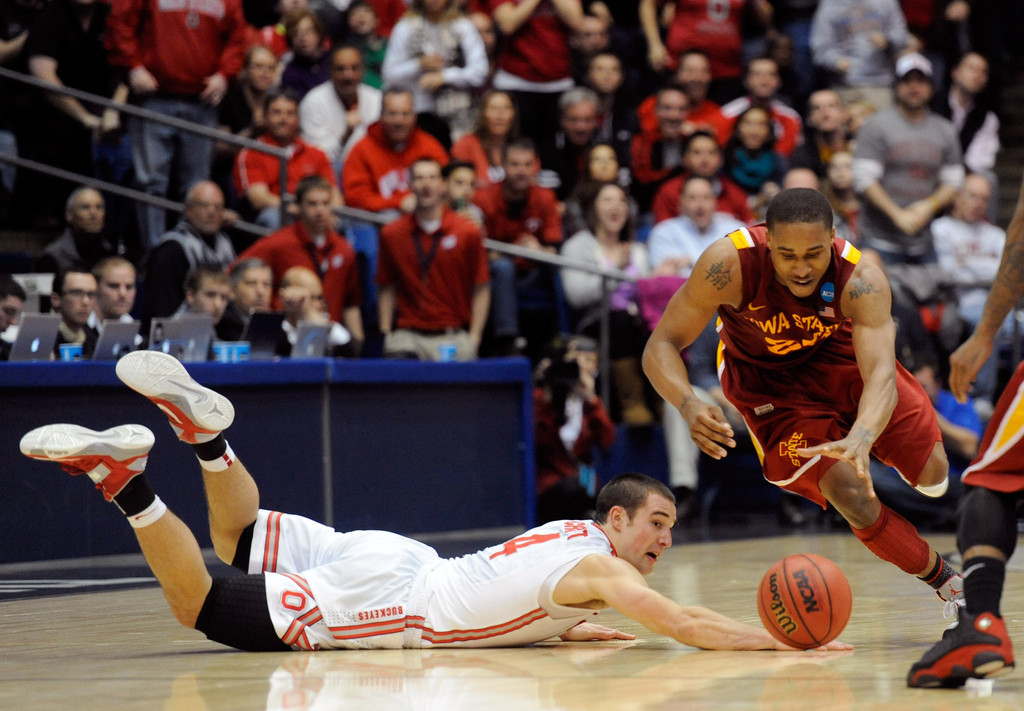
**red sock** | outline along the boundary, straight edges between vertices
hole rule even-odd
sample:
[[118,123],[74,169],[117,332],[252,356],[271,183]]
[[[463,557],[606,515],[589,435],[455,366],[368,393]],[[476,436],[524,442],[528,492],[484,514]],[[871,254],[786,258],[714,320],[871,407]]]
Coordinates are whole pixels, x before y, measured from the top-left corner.
[[894,511],[883,505],[877,521],[865,529],[851,528],[858,539],[878,557],[894,564],[902,570],[916,576],[927,567],[930,553],[930,546],[924,541],[911,523]]

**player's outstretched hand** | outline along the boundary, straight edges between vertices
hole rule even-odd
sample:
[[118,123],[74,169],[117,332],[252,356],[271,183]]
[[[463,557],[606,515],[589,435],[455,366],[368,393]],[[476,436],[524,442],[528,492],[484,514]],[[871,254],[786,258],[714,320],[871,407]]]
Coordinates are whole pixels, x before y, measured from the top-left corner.
[[774,651],[800,651],[810,653],[819,652],[848,652],[854,649],[853,645],[837,640],[830,641],[824,645],[804,650],[790,646],[776,639],[775,642]]
[[859,432],[857,427],[846,438],[833,442],[829,442],[806,448],[799,448],[795,450],[798,456],[809,458],[820,455],[848,462],[854,465],[857,474],[865,483],[869,499],[876,498],[869,469],[870,461],[870,452],[872,440]]
[[710,404],[696,396],[689,396],[680,408],[681,414],[689,426],[691,438],[701,450],[716,460],[721,459],[727,455],[726,447],[732,448],[736,445],[733,429],[720,406]]
[[559,637],[563,641],[584,641],[607,640],[632,640],[637,639],[635,635],[624,632],[598,624],[586,622],[582,622],[564,633]]

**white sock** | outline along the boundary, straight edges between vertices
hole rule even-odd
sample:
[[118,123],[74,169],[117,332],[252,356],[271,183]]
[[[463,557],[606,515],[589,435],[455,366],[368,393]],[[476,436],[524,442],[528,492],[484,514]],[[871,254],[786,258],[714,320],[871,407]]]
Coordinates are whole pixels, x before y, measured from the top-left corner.
[[224,471],[235,462],[235,456],[230,444],[226,444],[226,450],[222,455],[212,460],[205,460],[198,457],[201,466],[205,471],[216,472]]
[[940,497],[945,494],[948,488],[949,482],[948,475],[943,481],[938,484],[930,486],[918,485],[914,487],[918,491],[927,496],[934,498]]
[[168,509],[165,503],[157,496],[151,505],[138,514],[127,517],[131,526],[136,529],[145,527],[154,523],[158,520],[166,513]]

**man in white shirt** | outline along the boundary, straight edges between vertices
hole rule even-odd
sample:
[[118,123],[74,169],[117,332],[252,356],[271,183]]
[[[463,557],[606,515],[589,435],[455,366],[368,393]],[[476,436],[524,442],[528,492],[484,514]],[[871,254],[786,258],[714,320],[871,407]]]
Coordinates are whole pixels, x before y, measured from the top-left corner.
[[715,211],[716,199],[711,181],[701,176],[691,176],[684,183],[680,196],[680,216],[657,223],[651,232],[648,242],[651,263],[656,275],[673,275],[688,277],[699,256],[710,243],[736,229],[743,227],[743,223],[728,214]]
[[[986,210],[991,198],[992,187],[986,176],[972,173],[966,177],[962,187],[954,199],[951,214],[936,219],[931,226],[939,264],[945,268],[957,283],[960,315],[973,328],[977,326],[990,288],[997,273],[1007,236],[1003,229],[987,221]],[[1008,345],[1012,336],[1012,313],[1004,323],[997,338],[997,347],[979,373],[973,395],[980,414],[989,414],[995,391],[1000,345]]]
[[333,49],[330,60],[330,80],[313,88],[303,98],[299,107],[300,129],[304,139],[325,152],[338,173],[350,147],[365,134],[367,126],[379,119],[381,111],[382,95],[380,90],[363,83],[364,67],[362,56],[357,48],[345,44]]

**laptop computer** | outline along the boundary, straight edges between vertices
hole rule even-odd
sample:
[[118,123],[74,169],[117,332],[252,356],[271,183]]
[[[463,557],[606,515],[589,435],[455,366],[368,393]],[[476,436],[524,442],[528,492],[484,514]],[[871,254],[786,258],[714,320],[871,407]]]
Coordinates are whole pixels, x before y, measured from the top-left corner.
[[252,313],[241,340],[248,341],[250,345],[250,360],[267,360],[278,356],[277,346],[282,336],[282,323],[284,319],[284,312],[267,312],[257,311]]
[[290,354],[292,358],[316,358],[323,357],[326,352],[328,333],[330,328],[330,324],[305,321],[300,321],[295,331],[295,340]]
[[212,316],[207,314],[188,314],[175,318],[154,318],[151,323],[149,348],[171,354],[183,362],[207,361],[210,346],[214,333]]
[[122,321],[115,319],[107,319],[103,321],[101,331],[92,358],[96,360],[114,360],[135,349],[137,336],[141,325],[140,321]]
[[46,361],[51,360],[58,333],[61,317],[57,314],[39,314],[23,313],[20,320],[17,337],[12,345],[9,357],[9,361]]

